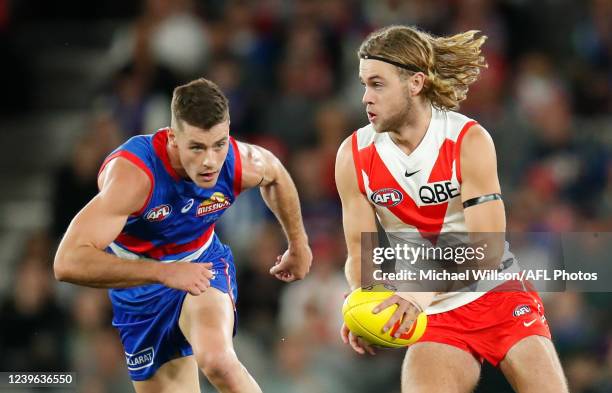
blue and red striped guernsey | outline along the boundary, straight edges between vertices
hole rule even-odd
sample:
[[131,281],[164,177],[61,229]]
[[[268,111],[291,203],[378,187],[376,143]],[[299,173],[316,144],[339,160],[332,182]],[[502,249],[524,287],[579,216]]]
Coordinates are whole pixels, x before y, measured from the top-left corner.
[[132,259],[144,257],[162,261],[182,260],[187,261],[197,261],[214,239],[214,224],[234,201],[240,191],[241,177],[241,160],[235,140],[230,137],[230,147],[216,184],[212,189],[201,188],[191,181],[180,177],[171,166],[167,152],[168,128],[158,130],[155,134],[135,136],[127,141],[108,156],[102,165],[100,173],[113,158],[121,157],[128,160],[143,170],[151,180],[152,186],[148,199],[143,207],[128,218],[127,222],[120,234],[107,250],[123,258]]

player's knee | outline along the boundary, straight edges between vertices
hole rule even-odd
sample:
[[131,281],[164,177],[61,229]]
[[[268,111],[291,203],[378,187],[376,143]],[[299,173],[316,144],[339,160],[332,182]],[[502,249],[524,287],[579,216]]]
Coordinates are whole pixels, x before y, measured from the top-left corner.
[[233,352],[226,351],[224,352],[212,352],[196,355],[196,359],[200,368],[209,380],[215,385],[221,385],[230,387],[236,380],[236,374],[240,372],[242,366]]

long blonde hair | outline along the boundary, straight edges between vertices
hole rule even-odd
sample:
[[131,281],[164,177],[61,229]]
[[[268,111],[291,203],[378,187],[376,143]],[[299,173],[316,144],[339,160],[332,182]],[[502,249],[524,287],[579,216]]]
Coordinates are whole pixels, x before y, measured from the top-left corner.
[[358,52],[359,58],[371,58],[376,57],[388,60],[389,63],[404,66],[400,71],[400,75],[407,75],[406,68],[413,72],[419,70],[427,76],[422,93],[437,109],[452,110],[458,109],[460,102],[466,99],[470,84],[476,81],[480,73],[480,69],[488,66],[481,52],[481,47],[487,38],[484,34],[476,38],[477,30],[473,30],[447,37],[436,37],[412,27],[406,26],[390,26],[371,33],[361,45]]

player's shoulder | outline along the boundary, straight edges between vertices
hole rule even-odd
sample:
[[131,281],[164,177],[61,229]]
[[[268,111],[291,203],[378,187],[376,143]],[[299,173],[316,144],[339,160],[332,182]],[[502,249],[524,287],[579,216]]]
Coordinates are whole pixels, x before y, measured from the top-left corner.
[[457,136],[462,144],[471,140],[492,142],[492,138],[488,132],[477,120],[458,112],[449,110],[443,112],[447,122],[448,126],[447,128]]
[[154,140],[159,139],[160,135],[159,132],[166,129],[161,129],[151,134],[141,134],[133,136],[127,139],[119,148],[127,149],[129,150],[133,149],[144,150],[150,150],[153,146]]
[[432,122],[441,122],[444,126],[445,137],[455,141],[462,139],[463,136],[469,129],[478,124],[477,121],[459,112],[448,110],[435,110],[432,115]]
[[135,135],[128,139],[116,149],[105,159],[100,168],[98,175],[98,184],[100,189],[113,185],[127,185],[131,184],[135,187],[140,188],[150,188],[154,182],[153,167],[151,160],[153,156],[152,149],[153,151],[152,142],[156,134]]
[[470,127],[465,130],[461,140],[461,150],[464,152],[470,152],[468,151],[477,152],[492,149],[494,149],[494,143],[492,138],[488,131],[478,123],[476,123],[468,126]]
[[375,142],[377,134],[372,125],[368,123],[367,125],[358,129],[353,132],[341,143],[337,153],[336,160],[336,165],[342,164],[348,161],[352,161],[355,155],[361,150]]
[[[229,139],[231,144],[234,145],[237,150],[237,152],[243,160],[246,159],[250,159],[257,155],[261,150],[265,150],[264,148],[256,144],[250,143],[244,141],[238,140],[230,135]],[[230,151],[232,148],[230,145]]]
[[357,149],[362,149],[375,141],[377,134],[372,124],[368,122],[368,124],[356,130],[354,133],[356,139],[355,141]]
[[104,185],[113,184],[127,185],[133,188],[143,187],[146,188],[150,187],[153,181],[152,176],[149,170],[133,160],[128,156],[122,155],[118,155],[108,162],[102,169],[99,174],[99,184],[101,189]]
[[352,156],[355,152],[364,148],[371,144],[374,140],[376,133],[374,129],[371,124],[369,124],[354,131],[347,137],[343,141],[340,145],[338,149],[336,161],[338,162],[341,158],[347,156],[353,157]]
[[98,180],[99,193],[101,200],[105,202],[106,206],[110,206],[115,210],[130,214],[137,211],[144,206],[152,192],[154,183],[152,176],[144,171],[136,165],[131,160],[118,156],[107,164],[100,173]]
[[456,111],[450,110],[441,110],[435,112],[443,114],[450,123],[459,124],[464,124],[471,121],[475,121],[475,120],[464,114]]

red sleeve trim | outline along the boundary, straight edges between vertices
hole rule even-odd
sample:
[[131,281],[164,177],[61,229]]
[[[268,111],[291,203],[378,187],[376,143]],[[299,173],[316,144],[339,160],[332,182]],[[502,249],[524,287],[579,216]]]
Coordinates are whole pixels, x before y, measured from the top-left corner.
[[154,177],[151,171],[139,157],[132,153],[128,151],[124,150],[120,150],[110,155],[104,160],[98,173],[98,177],[107,165],[114,159],[119,157],[125,159],[129,161],[145,172],[151,182],[151,186],[146,200],[143,206],[136,212],[132,213],[133,217],[142,214],[149,203],[151,198],[154,187]]
[[455,155],[455,162],[456,176],[459,183],[462,183],[461,172],[461,163],[460,159],[461,155],[461,146],[462,140],[466,133],[470,128],[478,123],[472,119],[466,123],[461,130],[457,138],[454,155]]
[[167,147],[168,143],[168,136],[169,128],[165,128],[155,133],[152,139],[153,148],[155,153],[162,162],[166,170],[175,181],[180,181],[182,178],[175,170],[172,166],[168,153]]
[[359,189],[362,194],[366,195],[365,187],[364,185],[362,171],[360,163],[360,158],[358,146],[357,131],[352,134],[352,146],[353,160],[355,168]]
[[242,162],[239,149],[236,140],[230,136],[229,138],[233,149],[234,155],[234,179],[233,183],[234,197],[238,196],[242,190]]

